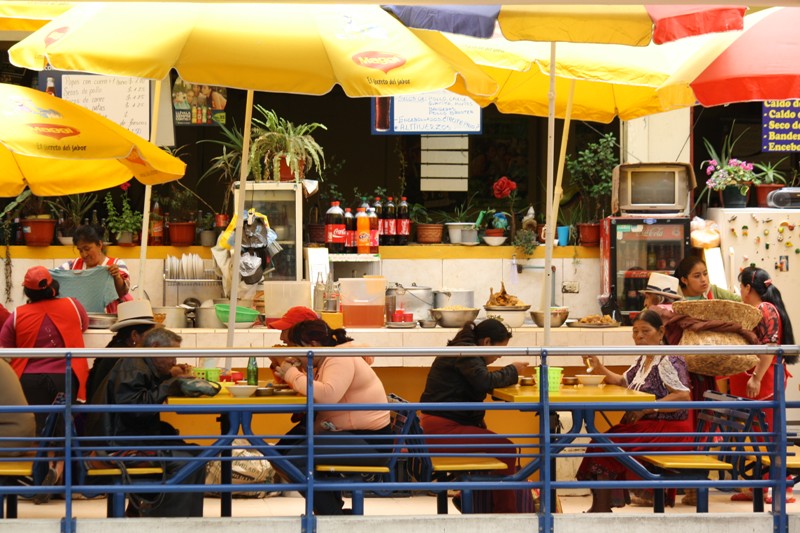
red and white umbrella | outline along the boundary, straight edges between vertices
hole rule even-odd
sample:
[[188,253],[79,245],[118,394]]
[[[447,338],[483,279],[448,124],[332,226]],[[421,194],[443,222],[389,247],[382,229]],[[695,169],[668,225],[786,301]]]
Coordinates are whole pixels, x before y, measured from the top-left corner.
[[780,7],[763,10],[746,16],[744,30],[684,41],[683,46],[694,47],[689,60],[664,84],[689,83],[699,103],[706,107],[739,102],[793,99],[800,98],[800,13],[800,7]]

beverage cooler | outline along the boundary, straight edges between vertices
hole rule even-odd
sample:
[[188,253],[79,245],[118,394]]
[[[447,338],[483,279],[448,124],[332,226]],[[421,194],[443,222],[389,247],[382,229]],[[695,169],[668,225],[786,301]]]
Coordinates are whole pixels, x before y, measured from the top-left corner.
[[690,221],[689,217],[657,218],[607,217],[602,221],[601,236],[602,294],[613,296],[623,316],[623,324],[629,324],[630,313],[640,311],[643,307],[643,296],[638,292],[646,287],[648,278],[651,272],[658,272],[671,275],[682,258],[689,253],[690,239]]

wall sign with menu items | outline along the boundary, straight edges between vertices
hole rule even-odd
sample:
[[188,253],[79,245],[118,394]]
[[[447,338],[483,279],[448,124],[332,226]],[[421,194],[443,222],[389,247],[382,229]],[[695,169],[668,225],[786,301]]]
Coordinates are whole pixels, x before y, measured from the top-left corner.
[[373,134],[453,134],[482,133],[481,107],[468,97],[443,90],[434,92],[402,96],[373,98],[371,128]]
[[800,100],[767,100],[762,103],[762,151],[769,152],[800,152]]
[[174,113],[174,120],[176,125],[194,125],[198,126],[207,125],[226,124],[227,90],[222,87],[190,83],[178,77],[172,88],[172,105]]
[[[150,81],[144,78],[103,76],[88,74],[65,74],[61,75],[61,97],[106,117],[145,139],[149,140],[150,132]],[[51,76],[51,70],[44,73]]]

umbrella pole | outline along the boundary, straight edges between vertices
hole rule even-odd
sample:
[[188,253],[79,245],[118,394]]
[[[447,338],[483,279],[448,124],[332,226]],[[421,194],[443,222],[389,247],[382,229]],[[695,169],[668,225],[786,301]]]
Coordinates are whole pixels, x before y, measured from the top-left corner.
[[[145,292],[146,261],[149,230],[150,207],[152,190],[151,185],[145,185],[145,192],[142,223],[142,229],[140,237],[140,259],[138,280],[138,284],[142,289],[138,299],[143,299]],[[153,103],[153,112],[151,115],[151,127],[150,138],[155,142],[158,130],[158,123],[161,89],[161,80],[155,80],[155,93]]]
[[548,104],[549,108],[547,136],[548,140],[547,159],[546,222],[545,239],[546,243],[544,273],[544,282],[542,286],[542,311],[544,315],[544,331],[543,346],[550,346],[551,316],[549,310],[552,303],[551,298],[551,291],[547,289],[552,284],[552,264],[554,227],[553,206],[552,201],[554,189],[554,149],[555,113],[555,71],[556,43],[551,41],[550,60],[550,86],[548,96]]
[[[247,177],[249,173],[249,159],[252,112],[254,96],[254,90],[247,90],[246,105],[243,133],[243,139],[242,160],[240,168],[239,194],[234,216],[239,215],[234,233],[234,253],[232,263],[232,272],[230,298],[230,307],[226,347],[232,347],[234,339],[234,328],[236,313],[236,305],[238,297],[239,271],[241,256],[242,233],[241,225],[244,218],[245,198]],[[226,357],[225,370],[231,370],[232,357]]]

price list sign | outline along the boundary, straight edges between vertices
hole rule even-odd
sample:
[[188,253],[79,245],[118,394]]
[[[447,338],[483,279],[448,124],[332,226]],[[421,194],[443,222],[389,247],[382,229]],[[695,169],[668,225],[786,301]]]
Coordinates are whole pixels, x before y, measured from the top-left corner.
[[767,100],[762,103],[762,152],[800,152],[800,100]]

